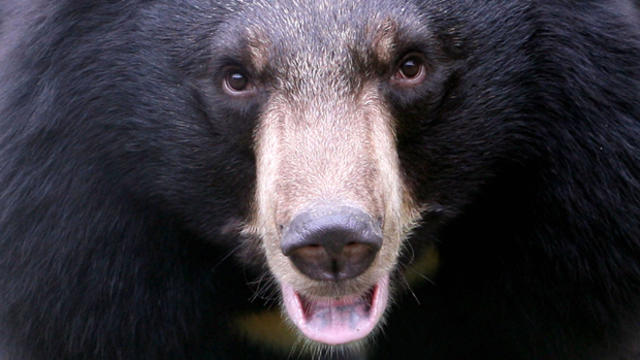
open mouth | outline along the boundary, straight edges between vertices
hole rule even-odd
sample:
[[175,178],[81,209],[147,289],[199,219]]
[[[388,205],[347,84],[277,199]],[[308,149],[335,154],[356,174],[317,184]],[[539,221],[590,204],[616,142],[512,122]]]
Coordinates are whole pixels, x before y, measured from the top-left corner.
[[385,276],[367,291],[361,294],[351,295],[340,297],[308,297],[297,292],[289,285],[283,283],[281,287],[286,311],[292,320],[302,333],[312,340],[331,345],[345,344],[364,338],[375,328],[385,310],[388,298],[388,276]]

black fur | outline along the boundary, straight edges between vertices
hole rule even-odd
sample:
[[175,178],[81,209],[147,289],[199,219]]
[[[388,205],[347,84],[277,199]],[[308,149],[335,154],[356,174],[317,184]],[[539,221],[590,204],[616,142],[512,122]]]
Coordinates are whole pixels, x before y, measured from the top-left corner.
[[[240,33],[218,32],[221,22],[270,23],[238,18],[243,4],[214,0],[150,1],[115,1],[26,0],[0,2],[0,322],[0,356],[9,359],[212,359],[274,357],[267,350],[252,348],[230,330],[235,315],[265,306],[249,300],[254,289],[246,285],[264,270],[264,259],[252,240],[240,240],[236,225],[248,215],[255,175],[251,136],[264,96],[245,101],[229,101],[219,89],[220,69],[242,59]],[[407,48],[429,54],[434,77],[414,92],[398,92],[379,80],[398,125],[398,148],[404,173],[417,199],[431,205],[421,226],[410,240],[415,250],[434,240],[440,250],[442,266],[433,282],[413,287],[420,305],[410,295],[400,296],[389,315],[388,324],[369,350],[371,358],[406,355],[434,359],[634,359],[640,355],[634,345],[640,337],[640,13],[638,1],[491,1],[415,1],[428,34],[420,28],[404,33]],[[269,19],[274,8],[247,12]],[[368,13],[361,11],[352,26],[361,26]],[[377,8],[371,3],[365,9],[384,12],[389,1]]]

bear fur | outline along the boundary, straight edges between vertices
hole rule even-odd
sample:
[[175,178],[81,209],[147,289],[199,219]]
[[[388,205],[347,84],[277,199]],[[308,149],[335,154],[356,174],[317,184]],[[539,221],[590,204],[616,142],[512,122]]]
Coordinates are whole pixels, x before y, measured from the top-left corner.
[[[269,271],[260,239],[244,236],[240,228],[251,212],[256,179],[254,145],[259,101],[242,103],[227,100],[216,87],[216,65],[234,56],[223,51],[238,38],[218,30],[225,24],[270,24],[288,9],[301,7],[296,1],[166,0],[98,1],[26,0],[0,3],[0,353],[1,359],[230,359],[287,357],[233,329],[240,316],[276,308],[277,294],[269,289]],[[380,333],[361,347],[336,352],[335,357],[461,359],[632,359],[640,357],[640,170],[640,4],[637,0],[567,1],[381,1],[357,3],[363,10],[351,17],[353,29],[360,29],[369,17],[405,7],[425,24],[411,41],[415,51],[432,51],[435,76],[417,91],[397,91],[379,81],[396,127],[397,152],[402,173],[416,202],[430,205],[408,239],[391,279],[395,294]],[[316,23],[317,35],[291,34],[294,39],[319,39],[311,47],[330,47],[317,6],[315,12],[292,11],[293,21]],[[438,265],[430,274],[411,266],[421,258],[437,253]],[[329,13],[346,5],[347,1],[326,1]],[[421,281],[406,284],[411,271],[420,273]]]

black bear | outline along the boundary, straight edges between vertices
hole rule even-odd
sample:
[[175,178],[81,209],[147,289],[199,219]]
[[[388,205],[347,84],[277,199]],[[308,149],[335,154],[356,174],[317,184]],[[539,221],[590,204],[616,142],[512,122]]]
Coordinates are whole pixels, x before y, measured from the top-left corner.
[[223,0],[26,0],[0,2],[0,359],[222,359],[287,357],[477,359],[632,359],[640,356],[640,4],[635,0],[569,1],[377,0],[369,1]]

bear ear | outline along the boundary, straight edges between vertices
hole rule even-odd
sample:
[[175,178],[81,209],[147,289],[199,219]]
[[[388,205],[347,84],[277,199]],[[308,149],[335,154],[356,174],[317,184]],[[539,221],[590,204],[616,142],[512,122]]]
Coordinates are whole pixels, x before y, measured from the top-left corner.
[[393,59],[398,29],[398,25],[392,18],[387,18],[380,23],[379,23],[373,27],[373,38],[372,47],[374,55],[381,64],[387,64],[391,63]]

